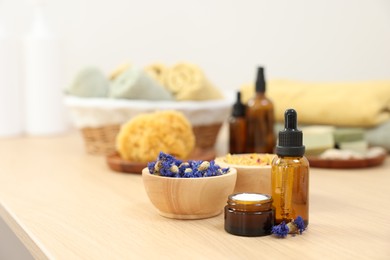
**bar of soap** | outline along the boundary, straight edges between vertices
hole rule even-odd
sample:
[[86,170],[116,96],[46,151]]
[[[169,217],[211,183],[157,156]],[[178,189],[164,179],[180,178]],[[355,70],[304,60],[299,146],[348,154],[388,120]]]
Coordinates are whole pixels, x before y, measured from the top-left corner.
[[336,144],[347,142],[353,142],[358,141],[365,140],[365,134],[363,129],[361,128],[337,128],[334,133],[334,137]]
[[109,84],[108,80],[101,70],[95,67],[86,67],[78,72],[72,83],[65,91],[66,94],[74,96],[83,97],[106,97],[108,94]]
[[319,155],[325,151],[334,147],[335,144],[334,139],[334,127],[330,126],[308,126],[302,128],[303,136],[303,143],[305,146],[305,154],[308,156],[314,156]]
[[361,154],[365,154],[367,151],[368,147],[368,143],[365,139],[365,133],[363,129],[361,128],[338,128],[340,129],[336,129],[334,133],[335,141],[337,147],[342,150],[347,150],[356,152]]
[[139,69],[133,68],[128,68],[128,69],[115,78],[111,84],[109,92],[109,96],[113,98],[133,99],[150,100],[172,100],[174,99],[170,92],[160,85],[157,81],[152,78],[144,71]]
[[353,151],[359,153],[364,154],[367,152],[368,146],[368,142],[364,140],[359,140],[361,141],[347,142],[342,142],[338,144],[340,150],[346,150]]

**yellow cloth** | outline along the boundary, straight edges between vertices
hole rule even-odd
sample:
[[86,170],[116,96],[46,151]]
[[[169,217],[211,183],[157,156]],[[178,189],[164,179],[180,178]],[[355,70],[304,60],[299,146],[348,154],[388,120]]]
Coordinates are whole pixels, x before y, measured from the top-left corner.
[[224,98],[220,91],[211,84],[206,77],[201,69],[197,66],[192,64],[184,63],[180,63],[175,65],[167,71],[164,77],[164,84],[167,89],[175,96],[176,100],[206,100],[219,99]]
[[[324,124],[340,126],[361,126],[368,127],[375,126],[386,121],[390,118],[390,81],[372,81],[339,83],[315,83],[287,80],[270,80],[267,84],[266,94],[274,103],[276,120],[282,122],[284,119],[284,111],[288,108],[293,108],[297,111],[299,123],[306,124]],[[243,102],[247,102],[249,98],[254,95],[254,84],[248,84],[241,87]]]

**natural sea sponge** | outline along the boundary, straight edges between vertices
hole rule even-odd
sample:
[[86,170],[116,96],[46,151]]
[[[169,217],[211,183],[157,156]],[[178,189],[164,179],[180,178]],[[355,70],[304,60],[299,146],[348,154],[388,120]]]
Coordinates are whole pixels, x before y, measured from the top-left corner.
[[177,111],[170,110],[168,111],[159,111],[152,113],[138,115],[122,126],[116,140],[116,148],[122,158],[130,161],[139,162],[149,162],[155,160],[160,152],[168,153],[180,159],[186,159],[193,149],[195,145],[195,137],[190,123],[182,113]]

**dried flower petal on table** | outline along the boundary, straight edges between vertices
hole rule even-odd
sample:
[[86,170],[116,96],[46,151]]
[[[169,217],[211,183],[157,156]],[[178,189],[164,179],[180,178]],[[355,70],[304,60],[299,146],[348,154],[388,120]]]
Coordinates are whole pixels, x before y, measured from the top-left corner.
[[284,221],[278,225],[272,227],[272,229],[271,233],[272,233],[277,236],[277,237],[282,238],[286,237],[289,232],[289,229],[285,222]]
[[302,234],[306,229],[303,219],[300,215],[297,218],[286,224],[285,221],[284,221],[278,225],[272,227],[272,231],[271,232],[276,236],[280,238],[283,238],[287,236],[287,234],[294,234],[292,235],[298,234]]
[[302,234],[303,230],[304,232],[306,228],[302,217],[300,216],[298,216],[294,221],[293,219],[293,223],[297,228],[299,232],[299,234]]

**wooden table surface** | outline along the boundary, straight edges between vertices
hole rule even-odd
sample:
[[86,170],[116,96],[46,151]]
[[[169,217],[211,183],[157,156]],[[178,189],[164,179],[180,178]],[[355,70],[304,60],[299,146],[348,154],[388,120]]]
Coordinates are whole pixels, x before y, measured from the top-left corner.
[[202,220],[174,220],[159,216],[147,197],[142,182],[141,175],[115,173],[108,168],[103,157],[89,155],[85,153],[81,138],[77,133],[56,137],[45,137],[0,139],[0,215],[36,259],[133,259],[137,258],[212,259],[390,259],[390,158],[388,157],[382,166],[371,168],[352,170],[335,170],[311,168],[310,177],[310,221],[309,228],[303,235],[281,239],[270,236],[253,238],[234,236],[225,232],[223,226],[223,214],[216,217]]

